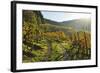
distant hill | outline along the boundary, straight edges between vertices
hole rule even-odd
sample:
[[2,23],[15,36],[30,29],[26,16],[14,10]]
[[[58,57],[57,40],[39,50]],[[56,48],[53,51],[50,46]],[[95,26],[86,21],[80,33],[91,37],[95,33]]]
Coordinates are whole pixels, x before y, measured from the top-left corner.
[[68,27],[71,27],[78,30],[85,30],[83,31],[87,30],[85,31],[91,31],[91,20],[89,19],[84,19],[86,18],[82,19],[79,19],[67,21],[62,22],[61,25]]
[[54,25],[60,25],[62,23],[58,22],[52,20],[46,19],[44,17],[45,23],[48,23]]
[[80,31],[91,31],[91,20],[88,18],[83,18],[81,19],[70,20],[68,21],[58,22],[47,19],[45,19],[45,22],[52,25],[56,25],[61,27],[74,29]]

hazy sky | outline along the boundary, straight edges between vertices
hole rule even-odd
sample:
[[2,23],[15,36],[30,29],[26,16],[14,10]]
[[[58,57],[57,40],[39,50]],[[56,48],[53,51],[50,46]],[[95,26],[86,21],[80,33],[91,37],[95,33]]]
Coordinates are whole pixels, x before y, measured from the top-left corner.
[[47,11],[41,11],[43,15],[44,18],[49,19],[51,20],[60,22],[70,20],[82,18],[90,18],[90,15],[92,14],[80,13],[71,13],[65,12],[61,12]]

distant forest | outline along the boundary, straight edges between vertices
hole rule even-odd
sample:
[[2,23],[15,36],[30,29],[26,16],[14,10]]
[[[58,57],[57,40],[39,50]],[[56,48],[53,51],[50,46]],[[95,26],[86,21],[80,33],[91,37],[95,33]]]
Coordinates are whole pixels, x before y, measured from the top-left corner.
[[59,22],[54,21],[47,19],[44,18],[41,12],[42,11],[27,10],[23,10],[23,16],[22,33],[22,52],[23,56],[22,61],[23,63],[38,62],[55,61],[59,61],[76,60],[86,60],[91,59],[91,26],[91,20],[89,19],[78,19],[69,21]]

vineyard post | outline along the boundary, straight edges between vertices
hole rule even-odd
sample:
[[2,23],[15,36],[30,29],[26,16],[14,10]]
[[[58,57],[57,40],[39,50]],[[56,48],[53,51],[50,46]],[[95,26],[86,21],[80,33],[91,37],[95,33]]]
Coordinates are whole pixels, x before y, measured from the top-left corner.
[[85,31],[84,33],[84,38],[86,47],[87,49],[87,41]]

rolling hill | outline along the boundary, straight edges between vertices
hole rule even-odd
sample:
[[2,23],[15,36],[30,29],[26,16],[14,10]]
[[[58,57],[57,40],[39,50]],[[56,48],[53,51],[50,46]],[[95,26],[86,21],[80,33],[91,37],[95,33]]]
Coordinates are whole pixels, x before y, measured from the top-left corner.
[[47,19],[45,19],[45,23],[57,26],[60,27],[58,26],[66,28],[74,29],[78,31],[89,31],[90,33],[91,29],[91,20],[89,19],[83,18],[81,19],[70,20],[68,21],[58,22]]

